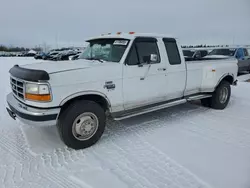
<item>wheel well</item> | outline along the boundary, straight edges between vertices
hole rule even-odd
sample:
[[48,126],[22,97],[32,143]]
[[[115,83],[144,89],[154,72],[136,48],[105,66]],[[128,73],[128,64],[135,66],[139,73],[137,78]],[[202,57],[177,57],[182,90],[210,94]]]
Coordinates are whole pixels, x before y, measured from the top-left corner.
[[69,100],[64,104],[63,103],[62,109],[66,109],[72,102],[79,100],[86,100],[93,101],[97,103],[106,111],[110,110],[109,109],[109,104],[107,100],[103,97],[99,95],[95,94],[87,94],[89,95],[85,95],[79,96]]
[[233,76],[229,75],[228,75],[221,80],[224,81],[222,80],[227,81],[231,84],[233,84],[234,80]]

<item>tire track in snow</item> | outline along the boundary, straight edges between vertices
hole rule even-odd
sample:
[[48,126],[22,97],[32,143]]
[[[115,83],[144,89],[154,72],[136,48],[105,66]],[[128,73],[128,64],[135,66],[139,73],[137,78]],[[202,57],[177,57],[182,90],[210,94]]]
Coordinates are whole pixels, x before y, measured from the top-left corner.
[[[194,120],[187,120],[189,124],[184,124],[182,125],[183,129],[194,132],[195,133],[202,136],[203,137],[214,139],[230,144],[240,147],[250,147],[250,136],[249,132],[247,132],[238,128],[234,130],[238,131],[237,132],[236,134],[235,131],[232,131],[233,125],[228,124],[228,127],[225,127],[225,125],[218,125],[216,120],[212,119],[212,117],[208,114],[204,115],[204,114],[199,113]],[[198,123],[196,122],[203,122],[202,126]]]
[[66,177],[62,174],[58,173],[51,163],[47,164],[43,163],[42,154],[35,157],[29,153],[27,148],[26,148],[24,143],[25,139],[24,139],[22,134],[15,132],[3,132],[0,138],[0,149],[5,149],[0,154],[7,157],[9,153],[13,157],[15,162],[10,163],[4,166],[0,164],[1,171],[4,171],[4,174],[2,178],[3,186],[10,188],[18,186],[19,187],[33,187],[31,188],[38,187],[37,181],[43,181],[40,183],[41,187],[53,187],[78,188],[80,184],[77,184]]
[[[99,171],[100,170],[104,172],[109,171],[121,181],[128,185],[128,187],[148,187],[152,188],[167,187],[193,187],[191,188],[209,187],[209,186],[190,172],[176,163],[163,153],[162,153],[139,136],[142,132],[143,135],[152,133],[154,130],[166,125],[166,120],[172,120],[176,118],[176,116],[185,114],[194,113],[198,110],[199,112],[201,108],[181,112],[170,112],[170,115],[164,118],[158,119],[157,115],[161,117],[167,113],[162,111],[162,114],[157,113],[153,115],[150,121],[144,122],[137,125],[128,126],[119,122],[111,121],[107,121],[107,128],[100,142],[88,149],[77,151],[77,155],[78,157],[76,163],[79,169],[89,170],[86,164],[93,164],[91,159],[96,160],[101,162]],[[79,170],[68,168],[66,164],[64,171],[70,174],[80,173]],[[81,178],[77,177],[78,180],[84,181],[84,177]],[[79,158],[85,158],[84,162]],[[154,126],[149,126],[150,124],[154,124]],[[51,156],[53,159],[53,155],[51,152]],[[72,155],[71,151],[69,155]],[[53,153],[57,155],[59,153]]]
[[1,138],[0,139],[0,146],[6,150],[6,151],[10,153],[18,159],[21,160],[29,160],[29,157],[26,152],[18,147],[16,147],[16,143],[9,139],[9,138],[2,134]]
[[[44,187],[79,187],[79,183],[75,182],[71,179],[65,176],[62,169],[76,163],[79,163],[79,168],[86,167],[86,164],[92,165],[91,157],[101,162],[101,166],[100,170],[108,170],[118,177],[121,181],[134,188],[145,187],[155,188],[166,187],[204,188],[209,186],[186,169],[181,166],[159,150],[154,147],[144,139],[144,135],[151,134],[156,130],[165,126],[169,126],[166,122],[178,121],[184,116],[197,116],[197,112],[202,113],[208,109],[199,107],[193,109],[189,110],[184,109],[179,110],[176,109],[157,112],[151,114],[151,121],[148,121],[140,123],[140,118],[137,118],[139,123],[130,125],[117,122],[110,122],[101,141],[96,145],[86,150],[77,151],[66,148],[57,148],[52,152],[39,154],[34,156],[29,153],[27,147],[22,146],[25,142],[23,135],[16,132],[6,134],[0,141],[0,147],[3,143],[7,152],[11,147],[17,155],[13,155],[16,159],[28,164],[28,166],[24,165],[18,165],[14,171],[10,171],[6,173],[8,175],[13,173],[14,179],[18,182],[21,176],[25,181],[31,179],[34,181],[33,186],[45,180],[48,182]],[[74,169],[69,169],[68,174],[74,173]],[[8,183],[8,185],[14,185],[17,183]],[[15,142],[17,135],[19,142]],[[20,170],[22,175],[18,176]],[[26,186],[26,184],[19,187]],[[36,172],[42,172],[37,174]]]
[[[162,160],[160,158],[160,161],[164,161],[164,159],[170,162],[166,164],[169,164],[173,167],[175,172],[176,172],[177,176],[181,176],[179,177],[177,177],[177,183],[182,182],[182,186],[180,187],[210,187],[209,185],[199,178],[194,174],[169,157],[163,152],[158,149],[145,140],[141,133],[149,134],[149,132],[147,131],[145,131],[144,127],[140,127],[139,130],[136,131],[133,129],[130,130],[135,133],[144,143],[148,145],[148,148],[155,153],[157,153],[157,156],[161,156]],[[138,133],[139,131],[140,133],[140,134]],[[152,123],[151,125],[153,126]]]
[[[187,188],[191,187],[194,188],[209,187],[209,186],[186,169],[178,164],[172,160],[165,154],[161,152],[154,147],[143,139],[143,137],[139,135],[143,134],[144,126],[140,126],[140,125],[135,128],[127,128],[121,124],[116,125],[116,130],[107,129],[106,134],[108,134],[105,140],[102,140],[102,144],[106,146],[104,147],[99,146],[97,149],[91,151],[102,163],[104,169],[108,169],[113,171],[121,179],[128,184],[129,187],[148,187],[152,188],[165,187],[183,187]],[[129,133],[129,137],[125,136]]]

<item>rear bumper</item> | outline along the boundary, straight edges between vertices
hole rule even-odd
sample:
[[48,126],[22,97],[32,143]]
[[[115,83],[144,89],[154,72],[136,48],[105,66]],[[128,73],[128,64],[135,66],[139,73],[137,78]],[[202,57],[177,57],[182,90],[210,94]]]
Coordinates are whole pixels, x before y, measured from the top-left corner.
[[14,97],[12,93],[11,93],[7,95],[7,101],[9,108],[7,108],[7,110],[10,116],[14,119],[18,118],[19,120],[25,124],[30,125],[48,126],[52,125],[56,125],[57,119],[60,112],[60,108],[52,108],[44,109],[27,106],[20,102]]

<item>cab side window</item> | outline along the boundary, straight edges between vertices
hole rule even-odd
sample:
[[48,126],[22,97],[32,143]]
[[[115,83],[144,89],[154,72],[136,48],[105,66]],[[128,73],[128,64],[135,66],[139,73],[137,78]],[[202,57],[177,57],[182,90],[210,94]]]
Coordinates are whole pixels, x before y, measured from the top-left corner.
[[149,57],[152,54],[156,54],[158,58],[156,62],[154,63],[160,63],[160,55],[157,43],[157,40],[153,38],[148,38],[144,37],[146,38],[136,38],[131,48],[127,58],[126,60],[126,64],[131,66],[134,65],[138,65],[143,63],[147,63],[143,60],[145,60],[145,57]]
[[147,63],[143,61],[145,56],[150,56],[152,54],[156,54],[158,58],[156,63],[159,63],[160,62],[160,58],[159,58],[160,56],[157,44],[156,42],[136,42],[136,47],[138,52],[139,60],[140,63]]
[[166,50],[168,57],[170,65],[176,65],[181,64],[181,60],[177,44],[176,45],[176,40],[171,38],[167,39],[169,38],[164,38],[163,41],[165,45]]

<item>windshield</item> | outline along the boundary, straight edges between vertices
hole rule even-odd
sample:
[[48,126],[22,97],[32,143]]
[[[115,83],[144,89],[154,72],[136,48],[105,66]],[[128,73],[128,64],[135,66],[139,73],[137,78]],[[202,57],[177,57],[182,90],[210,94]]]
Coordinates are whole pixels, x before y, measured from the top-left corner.
[[119,62],[121,59],[126,49],[129,42],[129,40],[123,39],[95,39],[88,42],[90,43],[88,46],[80,56],[79,59],[99,60],[102,60],[112,62]]
[[234,55],[236,51],[236,49],[216,49],[212,50],[209,54],[210,55],[221,55],[230,56],[234,56]]

